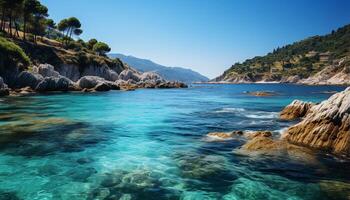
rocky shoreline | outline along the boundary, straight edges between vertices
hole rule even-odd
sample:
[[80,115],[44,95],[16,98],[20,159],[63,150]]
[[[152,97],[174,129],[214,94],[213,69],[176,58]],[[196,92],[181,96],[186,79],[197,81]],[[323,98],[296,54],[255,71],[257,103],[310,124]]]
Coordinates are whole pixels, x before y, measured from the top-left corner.
[[312,155],[312,150],[314,149],[346,157],[350,156],[350,86],[345,90],[335,94],[328,99],[318,104],[314,104],[309,102],[304,102],[296,100],[287,106],[280,112],[280,120],[300,120],[300,122],[290,127],[279,136],[274,138],[271,131],[254,131],[256,132],[246,131],[218,132],[210,133],[206,135],[206,141],[213,142],[234,139],[242,139],[247,142],[236,152],[247,154],[264,154],[273,155],[277,154],[292,155],[298,158]]
[[179,82],[171,82],[165,80],[157,74],[152,72],[141,73],[131,68],[124,69],[119,75],[114,71],[112,72],[117,76],[107,81],[103,76],[91,75],[82,76],[74,81],[62,75],[50,64],[39,64],[41,65],[31,67],[31,70],[19,72],[11,83],[12,87],[9,87],[4,81],[2,77],[0,77],[0,96],[5,96],[9,95],[16,96],[38,93],[52,92],[57,91],[64,92],[71,91],[92,92],[96,92],[114,90],[134,90],[140,88],[157,88],[161,89],[166,88],[187,88],[186,84]]
[[306,77],[302,77],[298,75],[291,75],[275,76],[274,74],[256,75],[256,76],[241,74],[229,75],[225,76],[223,75],[212,80],[207,83],[212,84],[250,84],[248,83],[257,84],[266,84],[285,83],[307,85],[350,85],[350,64],[349,66],[350,59],[349,57],[345,57],[341,59],[336,61],[334,63],[326,66],[321,70],[314,74],[312,74]]

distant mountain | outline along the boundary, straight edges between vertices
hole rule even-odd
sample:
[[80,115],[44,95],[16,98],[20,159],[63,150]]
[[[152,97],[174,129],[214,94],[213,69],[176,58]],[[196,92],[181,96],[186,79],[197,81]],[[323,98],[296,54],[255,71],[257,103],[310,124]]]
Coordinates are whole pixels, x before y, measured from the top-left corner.
[[150,60],[138,58],[132,56],[128,56],[121,54],[114,53],[112,54],[107,55],[112,58],[118,58],[129,65],[130,66],[140,71],[144,72],[153,71],[157,73],[167,80],[172,81],[179,81],[188,83],[195,82],[202,82],[210,80],[206,77],[192,70],[179,67],[169,67],[158,64]]

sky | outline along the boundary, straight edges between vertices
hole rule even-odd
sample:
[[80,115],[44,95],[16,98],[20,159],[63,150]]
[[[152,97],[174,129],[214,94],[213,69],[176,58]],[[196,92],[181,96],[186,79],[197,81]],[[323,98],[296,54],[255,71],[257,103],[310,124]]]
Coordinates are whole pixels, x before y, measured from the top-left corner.
[[112,52],[148,59],[163,65],[184,67],[192,69],[212,79],[221,74],[233,64],[255,56],[264,55],[276,48],[314,35],[322,35],[350,23],[350,0],[211,0],[58,0],[41,0],[41,3],[49,8],[50,17],[57,22],[64,18],[75,16],[81,21],[83,32],[81,38],[85,40],[95,38],[110,45]]

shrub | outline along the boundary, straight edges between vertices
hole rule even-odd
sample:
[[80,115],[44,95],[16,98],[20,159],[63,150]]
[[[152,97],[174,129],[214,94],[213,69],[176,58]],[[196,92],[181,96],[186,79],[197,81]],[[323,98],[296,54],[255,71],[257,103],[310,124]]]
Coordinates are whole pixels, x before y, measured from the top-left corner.
[[12,42],[2,37],[0,37],[0,58],[5,60],[2,61],[6,64],[14,64],[21,63],[25,66],[31,65],[30,64],[30,60],[28,56],[25,53],[22,48],[19,47],[19,46]]

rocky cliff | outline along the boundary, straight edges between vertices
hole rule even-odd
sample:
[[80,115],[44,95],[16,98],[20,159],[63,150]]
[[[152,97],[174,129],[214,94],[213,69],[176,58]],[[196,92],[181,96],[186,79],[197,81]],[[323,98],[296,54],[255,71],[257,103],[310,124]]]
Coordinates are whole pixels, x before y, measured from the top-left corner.
[[331,33],[323,36],[314,36],[298,42],[276,49],[264,56],[258,56],[247,60],[241,63],[237,63],[233,65],[220,76],[212,80],[212,82],[235,83],[273,82],[309,84],[350,84],[350,25],[347,25]]
[[292,143],[317,148],[336,153],[350,155],[350,87],[345,90],[345,91],[335,94],[328,99],[317,105],[312,106],[304,118],[301,122],[289,128],[286,132],[285,138]]
[[136,70],[128,66],[118,59],[111,59],[105,56],[97,55],[90,51],[81,50],[71,50],[62,48],[58,43],[51,45],[48,43],[37,43],[7,38],[0,38],[0,74],[0,96],[11,94],[16,95],[37,92],[60,91],[105,91],[119,89],[129,90],[139,88],[174,88],[187,87],[184,83],[166,81],[157,74],[151,72],[143,73]]

